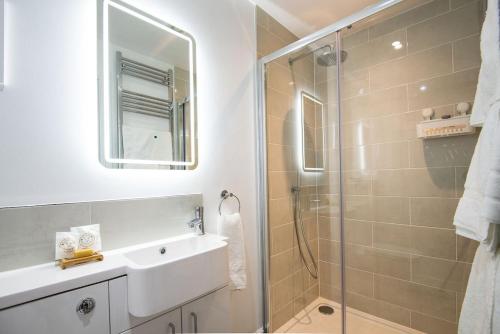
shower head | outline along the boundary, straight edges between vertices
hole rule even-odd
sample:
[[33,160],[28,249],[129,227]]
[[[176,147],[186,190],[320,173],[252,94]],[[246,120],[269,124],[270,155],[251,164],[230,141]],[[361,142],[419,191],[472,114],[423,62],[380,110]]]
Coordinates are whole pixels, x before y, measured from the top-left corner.
[[[335,49],[329,49],[331,50],[327,51],[322,54],[317,56],[316,61],[319,66],[327,67],[336,65],[337,63],[337,54]],[[342,50],[341,53],[341,62],[343,63],[346,59],[348,54],[346,51]]]
[[[328,44],[313,50],[309,52],[298,56],[294,58],[289,58],[289,64],[292,65],[296,61],[316,52],[321,50],[328,49],[321,53],[322,54],[317,55],[316,62],[319,66],[326,67],[332,66],[337,64],[337,55],[336,50],[333,45]],[[341,61],[344,62],[349,54],[343,50],[341,52]]]

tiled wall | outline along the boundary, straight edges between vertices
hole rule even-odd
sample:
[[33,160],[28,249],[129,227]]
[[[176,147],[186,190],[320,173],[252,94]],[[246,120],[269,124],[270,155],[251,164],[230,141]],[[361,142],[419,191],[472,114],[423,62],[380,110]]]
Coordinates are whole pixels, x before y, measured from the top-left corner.
[[[455,209],[463,190],[464,181],[478,135],[426,140],[416,138],[415,124],[421,120],[421,109],[433,107],[437,115],[454,114],[456,104],[463,101],[473,102],[480,63],[479,36],[481,21],[480,1],[436,0],[392,18],[379,19],[374,23],[354,25],[353,29],[342,32],[344,48],[348,53],[342,76],[343,153],[347,275],[347,304],[351,307],[427,333],[456,333],[457,323],[476,244],[456,235],[452,222]],[[330,210],[321,211],[319,230],[320,295],[339,301],[339,241],[336,229],[338,202],[334,186],[330,185],[322,196],[322,204],[330,206]],[[316,73],[323,99],[331,104],[337,101],[330,88],[336,84],[334,70],[317,69]],[[397,40],[403,46],[397,50],[392,44]]]
[[[270,312],[271,330],[275,331],[313,300],[319,296],[319,286],[317,281],[310,276],[301,261],[294,232],[293,217],[293,202],[291,191],[292,185],[296,185],[299,171],[296,155],[297,147],[295,122],[297,109],[293,107],[297,91],[305,87],[312,87],[314,71],[311,57],[294,63],[293,74],[287,58],[280,59],[268,66],[267,79],[267,132],[268,166],[269,176],[268,180],[269,210],[270,270]],[[258,57],[268,54],[296,40],[295,36],[259,8],[257,8],[257,33]],[[318,256],[317,216],[308,199],[310,194],[316,194],[316,178],[302,178],[302,190],[303,218],[307,237],[311,245],[316,260]]]
[[95,202],[68,204],[49,205],[0,209],[0,272],[53,261],[55,245],[55,233],[59,231],[69,231],[70,227],[91,224],[100,224],[103,250],[109,250],[182,234],[190,231],[186,224],[190,220],[194,218],[194,208],[202,203],[202,195],[187,195],[170,197]]

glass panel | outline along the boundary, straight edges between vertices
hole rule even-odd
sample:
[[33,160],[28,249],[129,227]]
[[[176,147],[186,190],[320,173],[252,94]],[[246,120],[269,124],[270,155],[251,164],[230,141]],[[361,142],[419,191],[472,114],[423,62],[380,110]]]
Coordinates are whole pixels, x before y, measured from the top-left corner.
[[456,333],[458,317],[475,245],[456,235],[452,224],[454,212],[462,191],[464,174],[469,164],[477,139],[477,135],[459,136],[424,140],[417,137],[416,125],[423,120],[422,109],[431,108],[435,119],[445,116],[456,117],[456,105],[461,102],[473,103],[480,63],[479,50],[480,14],[478,1],[457,2],[437,1],[413,2],[413,7],[396,6],[342,31],[342,44],[347,56],[342,68],[341,89],[343,148],[343,193],[345,212],[347,275],[346,289],[349,311],[347,327],[349,333],[400,333],[408,331],[408,327],[427,333]]
[[[339,333],[341,329],[339,244],[339,215],[338,162],[336,108],[336,87],[335,34],[291,55],[287,55],[266,65],[266,96],[268,193],[268,236],[270,243],[270,275],[269,279],[270,303],[270,330],[294,332],[322,331]],[[330,316],[327,327],[315,329],[310,325],[319,325],[320,315],[318,306],[329,303],[336,312]],[[265,26],[261,26],[260,34],[268,33]]]

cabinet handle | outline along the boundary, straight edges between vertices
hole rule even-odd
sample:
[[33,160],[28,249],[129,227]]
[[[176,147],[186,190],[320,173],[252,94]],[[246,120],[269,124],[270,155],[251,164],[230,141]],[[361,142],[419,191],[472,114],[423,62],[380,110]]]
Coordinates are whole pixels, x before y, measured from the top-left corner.
[[171,321],[168,325],[168,326],[171,330],[171,332],[172,334],[176,334],[176,331],[175,326]]
[[95,307],[95,303],[96,305],[95,299],[89,297],[84,299],[83,299],[77,307],[76,311],[80,314],[87,314],[91,312]]
[[198,333],[197,315],[195,312],[191,312],[190,315],[192,316],[194,323],[194,333]]

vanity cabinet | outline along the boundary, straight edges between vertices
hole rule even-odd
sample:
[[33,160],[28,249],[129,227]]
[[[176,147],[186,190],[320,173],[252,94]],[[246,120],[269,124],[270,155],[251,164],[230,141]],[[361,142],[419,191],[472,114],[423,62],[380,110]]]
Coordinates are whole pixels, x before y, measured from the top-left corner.
[[16,306],[0,311],[0,334],[26,334],[30,333],[49,334],[69,333],[74,334],[109,334],[109,314],[108,291],[108,282],[103,282],[52,296]]
[[181,317],[181,308],[174,309],[175,310],[146,322],[136,327],[126,331],[121,334],[172,334],[181,333],[182,326]]
[[109,281],[110,317],[110,322],[111,334],[141,334],[172,333],[175,326],[175,333],[191,333],[230,332],[230,318],[229,314],[230,296],[229,288],[225,287],[194,300],[175,309],[163,315],[155,315],[151,317],[136,317],[129,313],[127,295],[127,277],[123,276]]
[[230,325],[230,295],[229,288],[225,287],[201,298],[195,300],[183,306],[182,307],[182,323],[183,333],[218,333],[231,332]]
[[230,332],[230,292],[227,286],[165,312],[148,317],[135,317],[129,313],[127,297],[127,276],[123,276],[111,280],[62,293],[16,306],[0,311],[0,334],[26,334],[30,333],[47,334],[157,334]]

